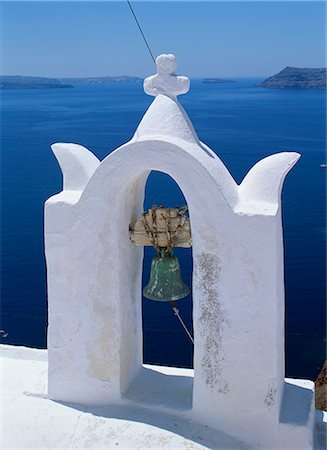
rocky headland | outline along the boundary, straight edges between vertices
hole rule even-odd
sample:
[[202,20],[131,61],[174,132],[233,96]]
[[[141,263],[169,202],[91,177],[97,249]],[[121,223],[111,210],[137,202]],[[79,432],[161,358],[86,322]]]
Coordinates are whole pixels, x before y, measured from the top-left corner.
[[288,66],[278,73],[268,78],[257,86],[267,88],[288,89],[326,89],[326,68],[302,68],[292,67]]
[[326,360],[315,382],[315,403],[316,409],[320,410],[324,410],[327,411],[327,360]]

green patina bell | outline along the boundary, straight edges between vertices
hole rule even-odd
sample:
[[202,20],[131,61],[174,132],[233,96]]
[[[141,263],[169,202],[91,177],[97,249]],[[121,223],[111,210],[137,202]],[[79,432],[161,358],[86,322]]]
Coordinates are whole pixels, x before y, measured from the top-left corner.
[[189,287],[182,281],[179,262],[177,257],[173,255],[173,251],[166,251],[165,249],[161,249],[153,259],[151,265],[151,271],[149,283],[143,290],[143,295],[148,299],[156,301],[169,302],[181,299],[185,297],[189,294]]

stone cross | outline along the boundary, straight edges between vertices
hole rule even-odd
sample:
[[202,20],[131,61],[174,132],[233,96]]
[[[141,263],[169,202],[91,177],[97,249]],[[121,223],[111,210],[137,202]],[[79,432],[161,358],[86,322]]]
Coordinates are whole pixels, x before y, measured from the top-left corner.
[[175,74],[176,66],[176,57],[172,54],[161,54],[156,59],[157,74],[149,77],[144,80],[144,90],[148,95],[155,96],[162,94],[174,98],[179,95],[187,93],[190,87],[190,81],[188,77],[182,76],[178,76]]

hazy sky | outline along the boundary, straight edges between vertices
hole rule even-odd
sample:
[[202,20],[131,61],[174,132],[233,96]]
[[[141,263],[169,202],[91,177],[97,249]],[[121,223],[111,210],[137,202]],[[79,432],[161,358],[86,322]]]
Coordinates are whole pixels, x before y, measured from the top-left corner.
[[[325,2],[319,1],[268,2],[264,1],[250,2],[244,1],[186,2],[131,2],[154,54],[176,53],[179,73],[191,76],[264,76],[274,74],[288,65],[302,67],[325,67]],[[132,75],[144,76],[154,73],[153,64],[126,2],[1,2],[1,36],[2,46],[1,75],[29,75],[57,77],[72,76]]]

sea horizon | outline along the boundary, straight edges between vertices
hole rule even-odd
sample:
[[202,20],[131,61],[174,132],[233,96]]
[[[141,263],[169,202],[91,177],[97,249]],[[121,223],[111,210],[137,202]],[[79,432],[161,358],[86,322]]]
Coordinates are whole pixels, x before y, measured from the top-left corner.
[[[325,358],[325,264],[324,251],[326,239],[325,198],[326,170],[320,167],[326,160],[326,105],[325,92],[316,90],[263,89],[252,85],[252,80],[264,77],[242,77],[232,84],[203,84],[200,78],[191,78],[191,90],[187,96],[180,96],[180,101],[190,117],[201,140],[207,143],[219,156],[238,184],[253,164],[265,156],[282,151],[298,151],[303,156],[286,180],[282,198],[285,253],[286,345],[286,376],[315,379]],[[3,343],[45,348],[47,323],[46,276],[43,241],[43,208],[45,200],[61,190],[61,172],[49,146],[55,142],[74,142],[88,147],[100,160],[132,137],[139,122],[153,99],[145,94],[141,83],[80,85],[72,89],[32,89],[1,90],[2,106],[2,259],[1,328],[4,332],[0,338]],[[143,298],[144,363],[192,367],[192,347],[167,305],[161,305]],[[185,200],[179,188],[171,178],[161,173],[151,173],[147,185],[144,209],[155,203],[167,206],[183,205]],[[192,271],[192,249],[177,249],[184,281],[191,287]],[[188,326],[192,330],[192,295],[179,302],[180,311]],[[152,249],[146,249],[144,260],[143,285],[148,281]]]

